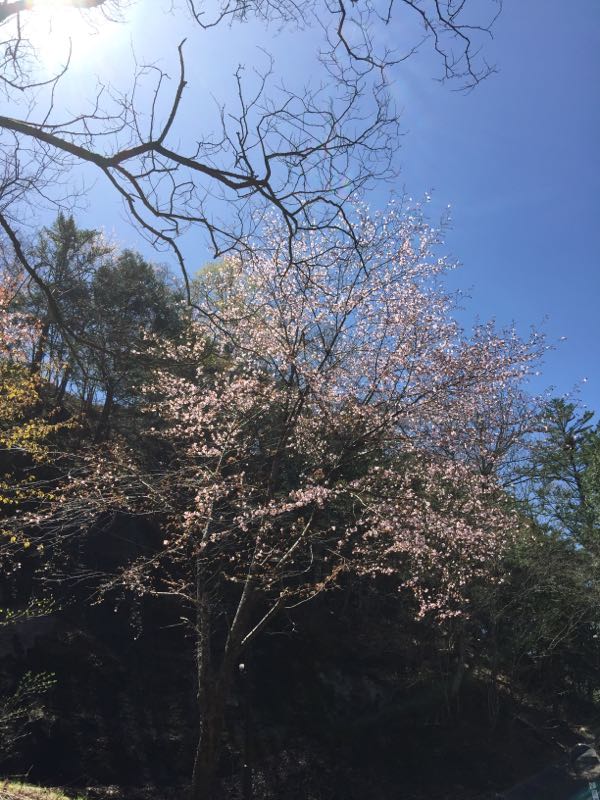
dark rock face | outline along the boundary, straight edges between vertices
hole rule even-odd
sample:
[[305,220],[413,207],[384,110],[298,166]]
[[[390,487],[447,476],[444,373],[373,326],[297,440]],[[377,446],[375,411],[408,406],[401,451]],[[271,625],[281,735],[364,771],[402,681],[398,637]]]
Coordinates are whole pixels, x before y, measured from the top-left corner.
[[58,682],[45,699],[46,717],[35,725],[20,747],[20,757],[10,765],[15,772],[31,767],[30,778],[64,785],[111,784],[139,785],[145,783],[165,784],[188,771],[191,760],[191,733],[194,723],[192,672],[189,644],[182,635],[168,635],[160,630],[160,617],[145,625],[136,639],[124,613],[115,615],[112,608],[100,606],[86,610],[84,619],[79,618],[72,607],[55,620],[53,629],[41,632],[12,667],[20,673],[28,670],[53,672]]
[[[45,715],[31,726],[28,735],[19,743],[18,752],[0,765],[7,774],[28,774],[31,780],[62,785],[116,784],[129,785],[173,783],[178,775],[187,775],[190,770],[195,712],[191,641],[181,627],[173,627],[174,618],[168,605],[144,599],[134,604],[127,596],[110,595],[102,602],[94,603],[94,577],[71,581],[67,578],[58,583],[54,593],[56,609],[50,614],[0,628],[0,670],[6,688],[25,672],[55,674],[56,684],[42,699]],[[64,556],[66,568],[85,576],[110,573],[155,544],[158,531],[147,525],[123,516],[80,537]],[[23,607],[31,594],[40,591],[32,564],[24,563],[24,567],[3,584],[4,603]]]
[[[323,596],[276,623],[246,655],[227,709],[227,738],[220,770],[223,798],[249,800],[410,800],[427,796],[468,800],[510,785],[557,759],[552,747],[532,736],[529,729],[517,723],[506,702],[493,730],[489,726],[487,686],[484,681],[466,680],[459,707],[448,700],[447,685],[433,669],[435,648],[440,647],[395,610],[372,599],[353,605],[343,592]],[[34,723],[14,754],[0,765],[4,774],[28,774],[29,780],[68,787],[96,787],[89,797],[125,800],[178,797],[190,774],[197,727],[192,637],[180,623],[181,609],[171,602],[145,599],[136,604],[125,595],[107,597],[101,604],[90,603],[94,587],[91,579],[61,585],[55,613],[0,630],[0,675],[6,681],[28,671],[54,673],[58,682],[44,699],[46,714]],[[157,531],[121,517],[78,542],[76,552],[68,555],[91,574],[115,569],[155,542]],[[4,587],[5,599],[23,605],[35,584],[34,570],[22,569],[16,584]]]

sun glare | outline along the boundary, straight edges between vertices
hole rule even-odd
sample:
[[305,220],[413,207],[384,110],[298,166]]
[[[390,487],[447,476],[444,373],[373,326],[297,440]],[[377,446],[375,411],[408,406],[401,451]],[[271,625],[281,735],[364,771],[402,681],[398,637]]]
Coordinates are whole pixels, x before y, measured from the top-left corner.
[[88,56],[95,46],[98,38],[98,28],[96,22],[97,13],[93,18],[89,14],[58,0],[35,0],[30,5],[26,17],[23,14],[23,26],[25,34],[36,51],[40,62],[49,69],[55,70],[65,64],[71,50],[73,60]]

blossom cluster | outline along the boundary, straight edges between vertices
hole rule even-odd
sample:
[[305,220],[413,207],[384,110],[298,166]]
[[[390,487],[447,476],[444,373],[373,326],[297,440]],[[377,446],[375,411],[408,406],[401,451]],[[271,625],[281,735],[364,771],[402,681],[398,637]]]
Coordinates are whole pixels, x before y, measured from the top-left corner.
[[156,434],[171,444],[174,455],[164,483],[184,507],[172,520],[165,551],[181,564],[192,553],[201,554],[230,581],[249,575],[265,590],[275,587],[300,596],[326,574],[345,569],[361,574],[394,576],[399,587],[413,593],[419,616],[431,612],[442,617],[464,612],[472,583],[493,573],[495,561],[516,525],[504,506],[500,481],[503,467],[523,437],[527,400],[522,384],[545,347],[538,334],[523,342],[513,330],[497,332],[492,325],[481,325],[467,337],[452,316],[455,298],[444,289],[442,278],[449,265],[434,255],[440,235],[426,225],[418,208],[404,213],[394,207],[372,217],[364,207],[356,211],[360,250],[313,236],[295,242],[292,257],[276,229],[267,244],[240,259],[231,259],[199,278],[199,294],[204,304],[187,342],[172,345],[171,362],[195,365],[191,375],[163,368],[149,389],[152,411],[162,421]]

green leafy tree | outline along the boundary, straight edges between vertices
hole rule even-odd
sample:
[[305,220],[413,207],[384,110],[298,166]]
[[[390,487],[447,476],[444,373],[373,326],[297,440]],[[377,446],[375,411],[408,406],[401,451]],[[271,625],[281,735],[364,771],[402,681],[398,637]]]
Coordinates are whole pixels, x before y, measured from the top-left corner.
[[[60,213],[51,227],[42,228],[30,250],[29,259],[35,264],[45,287],[34,281],[29,282],[19,296],[19,304],[24,313],[37,321],[38,335],[31,348],[31,371],[41,376],[56,387],[54,403],[60,403],[78,373],[80,380],[85,369],[80,357],[80,349],[90,323],[90,283],[95,272],[112,251],[98,230],[79,228],[73,217]],[[56,309],[61,306],[61,319],[57,319]]]
[[529,498],[535,513],[540,520],[558,533],[570,539],[579,546],[596,548],[600,521],[600,492],[598,486],[600,455],[600,432],[592,423],[594,412],[582,410],[574,403],[558,398],[547,403],[542,416],[542,433],[532,447],[530,460],[526,470]]
[[501,671],[526,688],[554,698],[555,704],[561,696],[573,694],[592,699],[597,689],[600,664],[600,614],[600,583],[598,579],[598,535],[600,528],[599,484],[600,438],[598,427],[593,425],[594,413],[562,398],[554,398],[546,404],[539,417],[538,431],[531,445],[525,466],[518,470],[522,481],[520,502],[521,532],[499,566],[504,579],[496,586],[487,588],[477,600],[484,619],[480,627],[486,631],[486,643],[494,677]]
[[40,499],[45,493],[32,482],[32,475],[23,472],[23,467],[46,462],[49,457],[47,438],[65,425],[65,421],[56,421],[40,412],[41,386],[39,374],[30,370],[27,359],[32,347],[39,337],[40,326],[28,316],[13,309],[18,293],[19,281],[9,276],[0,276],[0,517],[13,512],[18,505],[26,500]]
[[90,311],[91,319],[84,356],[87,368],[88,396],[90,400],[100,399],[102,407],[95,435],[96,440],[104,439],[108,434],[110,418],[116,404],[129,405],[139,398],[140,389],[154,363],[146,353],[149,339],[167,339],[177,335],[182,328],[181,298],[165,270],[154,267],[140,255],[130,250],[126,250],[113,260],[102,264],[93,275],[90,288]]
[[68,395],[78,401],[85,416],[94,420],[95,437],[99,440],[105,438],[116,405],[129,405],[135,398],[147,367],[145,353],[147,336],[166,337],[174,335],[181,325],[180,296],[167,272],[148,263],[138,254],[128,250],[120,253],[106,243],[98,230],[79,228],[72,217],[59,214],[52,226],[42,229],[29,251],[29,261],[35,264],[43,285],[33,279],[25,282],[13,299],[13,304],[24,318],[34,321],[35,331],[28,341],[27,358],[31,376],[44,382],[43,398],[37,397],[47,410],[58,409]]

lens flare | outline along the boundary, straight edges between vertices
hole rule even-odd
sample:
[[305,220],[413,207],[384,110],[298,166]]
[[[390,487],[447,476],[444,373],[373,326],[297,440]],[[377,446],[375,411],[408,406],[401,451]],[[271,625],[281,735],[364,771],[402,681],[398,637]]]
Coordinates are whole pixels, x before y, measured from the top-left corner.
[[49,70],[57,70],[71,58],[89,55],[95,46],[98,32],[96,21],[98,15],[91,16],[90,12],[83,11],[62,0],[30,0],[27,13],[22,15],[22,23],[23,33],[30,42],[35,51],[40,63]]

